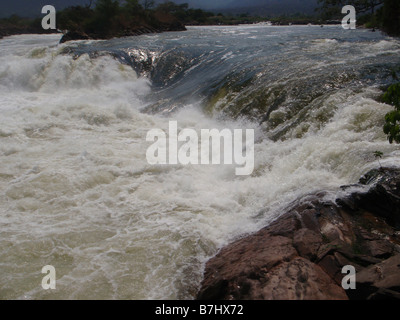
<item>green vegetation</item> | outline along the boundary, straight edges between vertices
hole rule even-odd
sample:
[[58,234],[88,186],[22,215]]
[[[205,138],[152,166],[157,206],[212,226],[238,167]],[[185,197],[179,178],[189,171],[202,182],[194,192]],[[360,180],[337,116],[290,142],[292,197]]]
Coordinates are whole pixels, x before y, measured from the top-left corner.
[[388,139],[390,143],[397,142],[395,143],[400,143],[400,83],[396,83],[398,84],[391,85],[387,90],[383,96],[382,101],[395,107],[395,110],[390,112],[385,115],[384,133],[388,135]]
[[341,8],[349,3],[355,7],[357,14],[357,21],[358,25],[363,25],[368,28],[378,28],[392,36],[400,36],[400,0],[354,0],[350,2],[343,0],[318,0],[322,17],[324,20],[331,19],[342,19],[343,16],[341,12]]
[[400,36],[400,1],[398,0],[385,0],[385,3],[381,13],[381,17],[380,19],[382,27],[383,30],[390,35],[395,35]]
[[41,19],[33,19],[23,18],[16,15],[13,15],[7,18],[0,19],[0,37],[17,34],[32,33],[48,33],[48,31],[43,30],[41,26]]
[[121,5],[119,1],[115,0],[97,0],[93,9],[89,6],[76,6],[67,8],[61,11],[57,12],[57,25],[59,29],[68,31],[79,35],[97,39],[107,39],[113,37],[127,36],[139,34],[145,32],[156,32],[177,30],[185,30],[184,25],[174,16],[163,7],[168,3],[164,3],[153,9],[154,5],[154,1],[142,1],[143,5],[137,0],[125,0]]
[[321,11],[328,16],[337,16],[341,15],[341,9],[338,14],[337,10],[339,7],[339,10],[346,5],[351,5],[355,7],[357,13],[361,13],[370,12],[372,15],[375,14],[377,8],[379,8],[386,0],[355,0],[351,1],[339,0],[318,0],[318,3],[321,4]]

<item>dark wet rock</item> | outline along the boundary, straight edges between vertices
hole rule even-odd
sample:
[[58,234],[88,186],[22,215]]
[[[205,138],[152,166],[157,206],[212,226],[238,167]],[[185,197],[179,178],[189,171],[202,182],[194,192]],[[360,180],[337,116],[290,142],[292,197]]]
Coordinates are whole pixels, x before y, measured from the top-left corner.
[[379,170],[374,170],[366,174],[360,181],[363,184],[371,184],[371,187],[367,193],[352,197],[356,206],[368,211],[378,216],[385,218],[386,222],[392,226],[398,229],[400,228],[400,170],[386,170],[383,169]]
[[60,40],[60,43],[64,43],[68,41],[85,40],[91,39],[90,38],[87,34],[83,32],[74,31],[70,31],[66,33],[65,33]]
[[178,21],[173,20],[166,22],[160,22],[158,26],[156,27],[144,25],[145,26],[133,26],[124,30],[117,30],[111,31],[105,34],[96,32],[87,33],[82,31],[69,31],[62,36],[60,43],[64,43],[69,41],[82,40],[86,40],[90,39],[95,40],[104,40],[119,37],[140,36],[138,35],[153,33],[158,33],[172,31],[183,31],[187,30],[185,26]]
[[322,241],[322,237],[320,233],[315,232],[307,228],[302,228],[295,233],[293,239],[293,245],[299,254],[299,255],[308,259],[312,261],[316,260],[319,249]]
[[393,298],[400,299],[400,255],[397,254],[379,263],[370,266],[360,271],[357,275],[357,289],[352,293],[356,299],[382,299],[386,298],[393,299]]
[[[207,263],[201,288],[198,294],[198,299],[282,299],[286,300],[311,299],[394,299],[400,298],[400,248],[399,215],[400,169],[382,169],[371,171],[360,180],[360,184],[354,189],[343,187],[344,190],[357,190],[334,201],[324,201],[324,192],[304,197],[291,204],[287,212],[267,227],[255,233],[240,239],[220,250],[218,254]],[[343,277],[342,268],[346,265],[352,265],[356,270],[356,290],[344,290],[341,285]]]

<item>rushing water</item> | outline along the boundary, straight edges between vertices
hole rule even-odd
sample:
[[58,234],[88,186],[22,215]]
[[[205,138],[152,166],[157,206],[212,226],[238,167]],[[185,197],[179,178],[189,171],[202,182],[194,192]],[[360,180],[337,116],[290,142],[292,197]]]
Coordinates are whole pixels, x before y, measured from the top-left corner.
[[[392,107],[376,102],[383,86],[392,83],[400,73],[400,41],[366,30],[346,31],[339,27],[294,27],[239,26],[235,27],[192,27],[186,32],[167,33],[104,41],[87,41],[58,45],[59,35],[28,35],[8,37],[0,42],[0,299],[192,299],[201,281],[204,264],[219,248],[235,238],[258,229],[277,217],[289,203],[303,194],[326,189],[334,197],[340,185],[355,183],[364,172],[378,165],[373,155],[374,150],[384,151],[383,165],[399,165],[400,153],[397,147],[388,143],[382,131],[383,117]],[[167,129],[169,120],[177,120],[179,128],[256,129],[255,170],[251,176],[236,176],[234,166],[214,165],[183,166],[151,165],[146,161],[146,133],[153,128]],[[57,290],[43,290],[41,268],[53,264],[57,273]]]

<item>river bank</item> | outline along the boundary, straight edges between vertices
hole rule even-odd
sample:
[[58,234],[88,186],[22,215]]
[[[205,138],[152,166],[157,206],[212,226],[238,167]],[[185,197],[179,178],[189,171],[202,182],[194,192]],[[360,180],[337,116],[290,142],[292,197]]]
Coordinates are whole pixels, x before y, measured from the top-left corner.
[[0,24],[0,40],[4,37],[16,35],[29,34],[47,34],[58,33],[62,34],[61,33],[56,31],[50,30],[45,30],[42,28],[28,25],[12,24],[7,24],[3,23],[5,24]]
[[68,41],[83,40],[102,40],[120,37],[137,36],[143,34],[154,33],[158,33],[172,31],[186,31],[186,27],[179,23],[166,23],[156,28],[151,26],[140,26],[124,30],[122,33],[114,34],[110,35],[105,38],[95,33],[88,33],[81,31],[76,31],[61,33],[63,32],[50,30],[48,31],[41,28],[37,28],[28,26],[8,25],[0,25],[0,39],[9,36],[27,34],[60,34],[60,43],[64,43]]

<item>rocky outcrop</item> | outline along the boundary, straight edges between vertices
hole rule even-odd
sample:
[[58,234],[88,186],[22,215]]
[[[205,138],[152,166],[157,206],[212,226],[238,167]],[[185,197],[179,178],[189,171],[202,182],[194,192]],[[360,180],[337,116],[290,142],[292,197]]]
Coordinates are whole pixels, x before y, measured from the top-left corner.
[[133,27],[123,30],[116,30],[115,33],[108,33],[107,35],[95,33],[86,33],[82,31],[69,31],[64,34],[60,40],[60,43],[64,43],[68,41],[82,40],[86,40],[90,39],[95,40],[108,39],[116,37],[121,37],[136,36],[144,34],[154,33],[158,33],[172,31],[183,31],[187,30],[184,25],[177,21],[173,21],[169,23],[160,23],[159,27],[145,26],[137,26]]
[[60,40],[60,43],[64,43],[70,41],[83,40],[87,40],[91,38],[84,32],[73,31],[69,31],[62,36]]
[[177,20],[171,18],[168,14],[166,17],[160,16],[154,26],[147,24],[139,25],[135,25],[122,29],[108,30],[108,33],[94,32],[86,32],[82,29],[68,31],[63,34],[59,31],[55,30],[45,30],[39,25],[22,25],[6,23],[0,24],[0,39],[7,36],[26,34],[45,34],[58,33],[62,35],[59,43],[64,43],[69,41],[82,40],[99,40],[110,39],[116,37],[123,37],[134,36],[151,33],[158,33],[172,31],[183,31],[187,30],[185,26]]
[[[291,204],[286,212],[274,222],[256,233],[240,239],[224,248],[206,264],[204,278],[197,299],[273,299],[277,300],[320,299],[376,299],[400,297],[400,246],[399,219],[400,197],[400,169],[382,169],[372,171],[362,178],[358,185],[342,187],[345,195],[334,201],[325,200],[323,192],[304,197]],[[341,285],[344,275],[341,268],[346,265],[353,265],[356,270],[356,289],[344,290]]]

